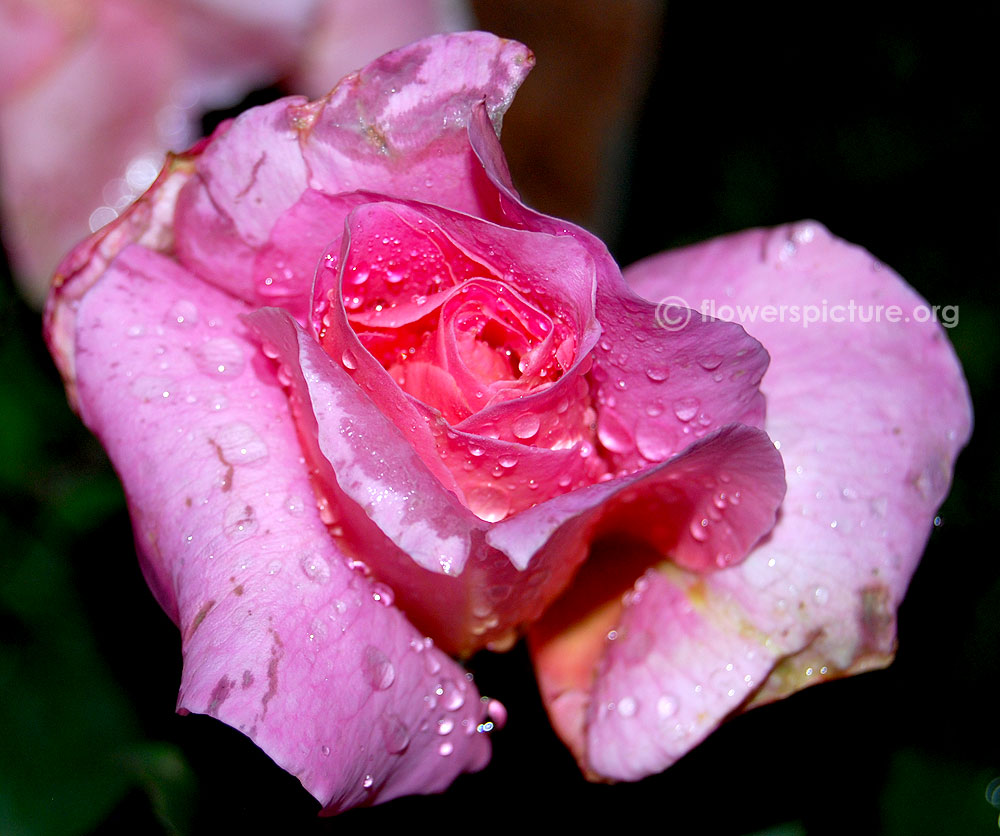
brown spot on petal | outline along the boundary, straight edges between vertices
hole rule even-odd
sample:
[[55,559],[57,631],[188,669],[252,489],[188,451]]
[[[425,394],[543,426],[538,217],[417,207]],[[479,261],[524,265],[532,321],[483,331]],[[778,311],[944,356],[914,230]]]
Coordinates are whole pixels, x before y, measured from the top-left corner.
[[860,622],[862,627],[863,643],[867,649],[881,653],[892,653],[895,637],[895,619],[891,605],[889,589],[883,585],[873,585],[862,589],[860,594],[861,602]]
[[279,636],[275,631],[271,630],[273,641],[271,651],[271,658],[268,665],[267,675],[268,679],[268,689],[261,699],[262,710],[261,719],[263,720],[266,715],[268,703],[277,692],[278,686],[278,665],[283,655],[283,644]]
[[230,679],[224,675],[219,681],[212,692],[207,710],[207,713],[213,716],[217,716],[218,709],[228,697],[235,685],[235,681]]
[[185,642],[193,636],[195,632],[215,605],[215,600],[211,599],[203,604],[192,620],[189,626],[185,638]]
[[244,671],[242,677],[242,686],[241,686],[244,690],[250,687],[253,683],[255,679],[251,671],[248,669]]
[[210,439],[209,442],[214,449],[219,460],[226,468],[222,481],[221,488],[223,492],[231,491],[234,470],[233,465],[226,460],[221,446],[214,440]]
[[242,596],[244,592],[244,588],[243,584],[240,584],[233,589],[233,593],[238,596]]

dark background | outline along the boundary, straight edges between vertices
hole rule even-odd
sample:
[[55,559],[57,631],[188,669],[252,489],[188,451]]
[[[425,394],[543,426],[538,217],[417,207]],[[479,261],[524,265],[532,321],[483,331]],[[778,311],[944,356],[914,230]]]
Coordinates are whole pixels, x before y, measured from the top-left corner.
[[150,833],[273,828],[283,832],[352,833],[425,823],[438,832],[531,826],[728,834],[773,833],[987,834],[997,832],[997,814],[984,797],[988,782],[999,776],[1000,582],[996,550],[998,444],[990,410],[997,355],[997,142],[985,124],[996,103],[997,4],[855,8],[842,4],[742,4],[734,9],[687,1],[670,4],[626,173],[612,183],[616,207],[609,242],[622,265],[662,249],[742,228],[813,217],[900,271],[931,304],[960,306],[960,323],[948,333],[963,362],[976,405],[978,431],[958,463],[953,490],[899,616],[899,655],[891,669],[821,686],[734,720],[665,774],[631,785],[588,785],[547,725],[524,649],[471,662],[480,689],[506,703],[512,719],[494,738],[494,762],[481,774],[463,777],[443,796],[405,799],[330,820],[316,818],[318,804],[240,734],[207,717],[173,715],[180,668],[179,636],[148,593],[139,573],[120,489],[99,447],[69,411],[39,335],[39,317],[19,301],[5,272],[0,301],[0,833]]

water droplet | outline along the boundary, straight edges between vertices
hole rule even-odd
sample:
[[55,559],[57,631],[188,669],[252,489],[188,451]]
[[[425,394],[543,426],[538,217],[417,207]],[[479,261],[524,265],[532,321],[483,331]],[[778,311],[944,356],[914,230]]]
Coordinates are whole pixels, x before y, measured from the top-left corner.
[[441,756],[447,756],[451,755],[454,750],[453,744],[449,742],[445,742],[440,745],[438,751]]
[[518,460],[514,455],[507,454],[502,456],[498,459],[498,464],[503,468],[509,469],[515,466]]
[[374,783],[374,777],[370,774],[365,774],[362,784],[363,788],[368,789],[372,787]]
[[673,439],[660,423],[642,417],[636,424],[636,448],[643,457],[652,462],[657,462],[665,460],[671,456],[674,451]]
[[300,556],[300,567],[308,579],[316,583],[324,584],[329,581],[331,574],[330,566],[324,557],[317,553],[308,553]]
[[693,419],[697,414],[700,404],[697,398],[691,397],[680,399],[674,402],[673,407],[674,413],[678,419],[683,422],[687,422]]
[[321,748],[322,755],[325,757],[329,756],[331,751],[330,747],[324,744]]
[[254,431],[251,427],[244,423],[234,423],[221,428],[217,433],[214,440],[219,449],[220,456],[230,465],[242,465],[261,460],[267,456],[268,452],[266,445]]
[[281,561],[273,560],[268,564],[267,569],[268,575],[275,575],[279,573],[282,569],[282,565]]
[[450,679],[446,679],[441,684],[441,692],[437,695],[441,697],[442,704],[445,709],[449,711],[456,711],[464,705],[465,701],[465,696],[460,686]]
[[231,339],[223,337],[209,340],[197,348],[194,352],[194,361],[198,369],[205,374],[212,376],[222,376],[228,378],[235,378],[242,374],[246,364],[245,354],[241,346]]
[[128,389],[134,397],[143,402],[162,402],[169,397],[169,392],[173,382],[169,378],[143,375],[134,380]]
[[180,300],[171,307],[168,313],[167,322],[170,324],[182,326],[190,326],[196,324],[198,320],[198,313],[197,308],[192,302],[184,300]]
[[730,565],[734,559],[734,555],[730,552],[719,552],[715,558],[716,565],[720,568],[724,568]]
[[635,699],[627,695],[617,702],[617,709],[619,714],[626,717],[630,717],[634,715],[637,709],[637,703]]
[[814,591],[814,598],[817,604],[823,605],[829,601],[829,592],[825,587],[819,586]]
[[395,669],[390,659],[380,650],[373,645],[367,645],[364,652],[363,666],[367,679],[372,688],[379,691],[388,689],[393,683],[395,679]]
[[374,601],[385,606],[390,606],[394,599],[392,590],[386,585],[379,583],[374,583],[372,590],[372,597]]
[[659,383],[665,381],[669,376],[669,370],[665,367],[651,367],[646,370],[646,375],[651,381]]
[[630,451],[633,447],[634,442],[631,432],[618,414],[611,410],[606,409],[601,411],[598,426],[598,439],[605,448],[611,452],[624,453]]
[[357,367],[357,360],[352,351],[348,349],[343,352],[342,357],[342,363],[345,368],[349,370],[355,370]]
[[666,694],[660,697],[657,702],[657,710],[658,716],[662,719],[666,719],[672,716],[677,712],[678,706],[678,701],[674,696]]
[[406,750],[410,742],[410,734],[408,728],[398,715],[389,712],[381,721],[381,731],[387,754],[397,754]]
[[497,522],[504,519],[509,513],[511,508],[510,499],[506,492],[489,484],[485,484],[472,489],[468,495],[469,508],[479,517],[488,522]]
[[721,365],[723,359],[720,355],[714,354],[710,354],[698,359],[698,364],[704,369],[708,371],[713,371]]
[[448,718],[443,718],[438,721],[437,734],[444,736],[450,734],[454,727],[454,722]]
[[529,439],[536,435],[540,426],[540,420],[537,415],[530,413],[525,413],[513,421],[512,431],[515,437],[522,439]]
[[697,542],[705,542],[708,537],[708,533],[707,529],[709,525],[709,521],[706,517],[701,519],[692,521],[690,528],[690,534]]

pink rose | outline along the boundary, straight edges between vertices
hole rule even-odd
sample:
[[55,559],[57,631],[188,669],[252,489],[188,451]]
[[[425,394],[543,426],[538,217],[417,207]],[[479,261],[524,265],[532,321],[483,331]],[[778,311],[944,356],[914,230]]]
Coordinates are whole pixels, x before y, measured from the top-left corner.
[[145,198],[63,261],[47,311],[47,338],[80,414],[105,445],[124,482],[146,578],[182,632],[184,663],[178,710],[210,714],[243,731],[331,811],[442,788],[461,771],[481,768],[489,757],[487,730],[504,717],[500,705],[483,701],[456,661],[482,647],[504,649],[526,631],[552,722],[589,777],[630,781],[666,768],[732,713],[819,681],[888,663],[894,649],[894,616],[970,427],[968,396],[952,350],[935,322],[754,323],[771,355],[740,326],[701,314],[702,298],[728,305],[812,305],[849,299],[915,309],[921,302],[894,273],[812,223],[748,233],[645,261],[628,271],[634,294],[601,243],[580,229],[525,208],[510,181],[495,130],[533,59],[522,45],[478,32],[431,38],[376,60],[317,103],[294,97],[246,112],[188,153],[172,159]]

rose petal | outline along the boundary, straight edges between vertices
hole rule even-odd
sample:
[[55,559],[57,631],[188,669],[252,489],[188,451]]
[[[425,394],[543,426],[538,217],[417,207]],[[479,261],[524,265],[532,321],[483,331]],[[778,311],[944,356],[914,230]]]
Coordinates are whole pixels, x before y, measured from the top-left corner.
[[[184,189],[177,211],[178,258],[189,270],[246,300],[268,304],[254,273],[254,249],[266,244],[277,221],[310,188],[329,194],[363,190],[422,200],[486,217],[497,210],[494,192],[470,146],[466,129],[473,107],[484,100],[495,127],[532,64],[531,53],[523,46],[482,32],[435,36],[387,55],[345,79],[324,99],[311,103],[294,96],[246,112],[216,132],[198,162],[198,177]],[[332,240],[341,230],[331,230]]]
[[762,427],[765,401],[758,388],[769,359],[764,347],[738,326],[694,317],[678,326],[662,322],[662,312],[650,304],[606,283],[598,298],[598,313],[603,329],[591,377],[597,382],[598,435],[616,469],[631,471],[678,454],[694,440],[732,422]]
[[124,482],[147,578],[161,603],[183,630],[185,659],[178,710],[209,713],[247,734],[285,769],[296,775],[330,812],[411,793],[443,790],[459,772],[484,766],[489,743],[475,731],[485,712],[459,667],[427,643],[390,603],[391,593],[350,568],[320,520],[285,396],[237,321],[244,305],[214,290],[157,254],[132,246],[123,251],[80,303],[77,321],[77,372],[82,416],[104,443]]
[[[911,322],[750,323],[743,323],[766,344],[773,360],[762,387],[769,404],[766,427],[781,449],[789,488],[774,532],[739,566],[701,578],[672,572],[644,577],[640,597],[621,616],[622,641],[606,652],[592,640],[582,641],[594,680],[566,691],[566,678],[547,689],[550,710],[587,772],[613,779],[632,779],[664,769],[699,741],[731,712],[785,695],[807,685],[889,663],[895,646],[895,612],[928,537],[934,512],[947,491],[952,463],[970,430],[970,404],[957,362],[939,325],[913,321],[921,300],[894,274],[863,251],[834,238],[816,223],[770,230],[756,230],[650,259],[626,271],[630,282],[649,299],[678,295],[700,310],[703,299],[729,305],[842,305],[897,304]],[[558,649],[558,641],[548,647],[549,659]]]
[[411,620],[450,652],[467,654],[491,642],[507,641],[517,625],[535,619],[565,583],[576,564],[552,555],[527,567],[515,566],[504,553],[485,544],[484,532],[490,525],[469,511],[430,470],[409,442],[409,434],[393,423],[339,365],[335,364],[286,312],[268,308],[247,318],[282,365],[282,373],[289,381],[300,438],[317,483],[330,505],[330,521],[348,553],[369,564],[376,577],[394,590],[395,598]]
[[496,205],[488,188],[489,207],[484,205],[478,187],[486,182],[476,175],[480,167],[469,144],[466,130],[473,109],[483,102],[496,132],[515,92],[535,62],[531,52],[521,44],[478,31],[435,36],[388,54],[343,80],[324,102],[318,104],[304,153],[313,177],[313,186],[332,193],[363,189],[431,203],[490,219]]

